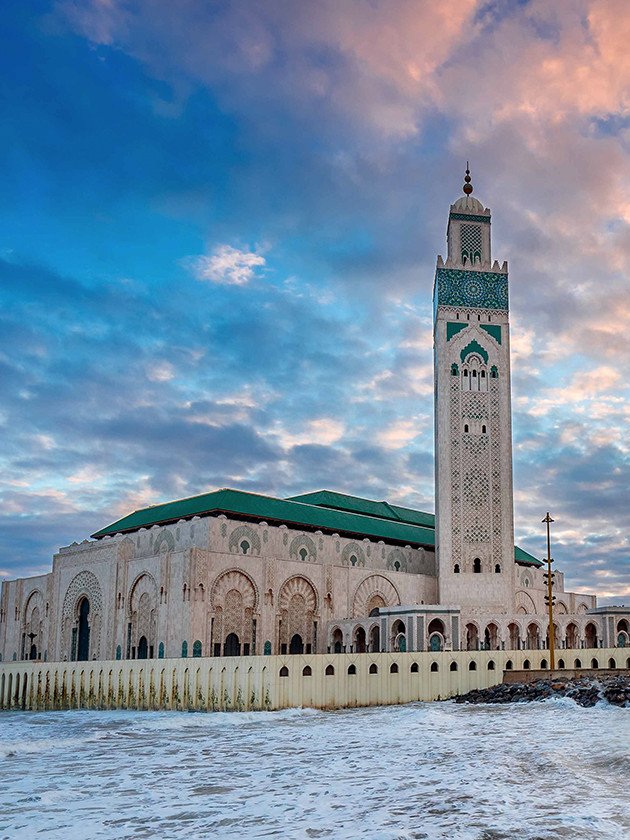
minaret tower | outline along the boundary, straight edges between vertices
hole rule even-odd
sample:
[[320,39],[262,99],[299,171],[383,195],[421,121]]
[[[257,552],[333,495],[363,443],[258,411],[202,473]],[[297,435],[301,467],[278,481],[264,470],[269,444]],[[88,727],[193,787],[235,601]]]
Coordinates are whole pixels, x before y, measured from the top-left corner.
[[508,282],[507,263],[491,262],[491,211],[473,196],[470,173],[467,167],[463,195],[450,208],[447,232],[447,260],[438,255],[434,289],[435,449],[436,465],[436,532],[440,603],[460,605],[467,611],[490,612],[512,612],[515,568],[514,557]]

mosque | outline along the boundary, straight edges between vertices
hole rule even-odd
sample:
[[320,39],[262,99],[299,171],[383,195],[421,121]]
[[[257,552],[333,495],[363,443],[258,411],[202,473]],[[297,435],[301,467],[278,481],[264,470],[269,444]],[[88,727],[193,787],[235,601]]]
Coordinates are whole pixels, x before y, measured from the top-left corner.
[[[438,256],[434,288],[435,446],[436,516],[392,504],[324,490],[284,499],[224,489],[135,511],[83,540],[58,550],[49,574],[3,582],[0,597],[0,658],[4,660],[76,661],[379,651],[547,649],[550,636],[542,562],[514,545],[508,278],[507,262],[491,261],[491,211],[473,196],[468,169],[463,194],[449,209],[446,260]],[[627,647],[629,639],[630,609],[619,607],[596,608],[596,596],[566,592],[562,573],[556,572],[553,635],[560,658],[564,649]]]

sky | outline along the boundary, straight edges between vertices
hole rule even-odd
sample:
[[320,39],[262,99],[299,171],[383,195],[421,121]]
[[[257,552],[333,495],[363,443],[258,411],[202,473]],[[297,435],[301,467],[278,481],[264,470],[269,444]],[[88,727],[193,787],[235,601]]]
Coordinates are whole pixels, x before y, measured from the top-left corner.
[[465,164],[470,161],[475,196],[493,211],[493,257],[510,265],[516,542],[536,556],[545,556],[543,516],[552,512],[553,556],[572,590],[598,593],[603,603],[630,603],[630,9],[625,0],[429,0],[326,0],[298,3],[287,0],[33,0],[5,5],[0,36],[1,127],[0,152],[0,578],[48,572],[57,547],[78,541],[136,508],[227,486],[279,496],[326,488],[433,511],[432,289],[437,253],[444,254],[448,206],[460,196]]

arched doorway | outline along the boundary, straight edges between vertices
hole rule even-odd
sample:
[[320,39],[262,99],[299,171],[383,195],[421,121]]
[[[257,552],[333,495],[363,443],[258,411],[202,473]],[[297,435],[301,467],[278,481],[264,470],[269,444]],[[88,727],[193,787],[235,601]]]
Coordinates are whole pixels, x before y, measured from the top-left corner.
[[484,650],[497,650],[500,648],[499,639],[499,627],[494,623],[490,623],[486,628],[484,634]]
[[37,653],[37,648],[35,644],[32,644],[30,650],[29,655],[29,659],[31,660],[35,660],[38,658]]
[[137,655],[137,659],[148,659],[148,644],[146,636],[142,635],[138,642]]
[[473,651],[478,649],[478,630],[475,624],[471,623],[466,625],[466,650]]
[[565,638],[565,647],[568,649],[577,649],[579,646],[579,638],[577,625],[572,622],[567,625],[566,629]]
[[333,633],[332,638],[332,644],[334,653],[343,653],[343,634],[340,628],[336,628]]
[[362,626],[358,626],[355,631],[354,650],[358,653],[362,653],[366,652],[366,634],[365,630]]
[[370,633],[370,652],[380,652],[380,633],[379,626],[376,624],[371,627]]
[[284,583],[280,589],[277,602],[278,608],[277,623],[279,638],[280,654],[290,653],[291,641],[296,635],[300,636],[304,646],[304,651],[308,654],[315,652],[318,617],[318,603],[317,594],[311,582],[304,577],[298,575],[290,578]]
[[585,626],[585,646],[588,648],[597,648],[597,629],[594,623],[590,622]]
[[434,633],[430,636],[429,643],[429,648],[431,652],[442,651],[443,639],[440,633]]
[[443,621],[435,617],[428,625],[427,632],[429,639],[429,649],[432,651],[439,651],[443,649],[443,644],[445,640],[445,629]]
[[89,658],[89,650],[90,630],[88,622],[88,618],[90,610],[90,604],[88,598],[83,598],[80,603],[79,608],[78,640],[77,653],[77,661],[87,661]]
[[406,651],[406,647],[405,626],[402,620],[398,619],[392,624],[391,639],[391,645],[390,649],[394,651]]
[[535,650],[539,649],[540,645],[540,631],[538,625],[534,623],[528,624],[527,633],[527,649],[531,650]]
[[302,637],[298,634],[294,634],[291,639],[289,649],[289,654],[302,654],[304,651],[304,647]]
[[[256,655],[256,633],[258,606],[258,594],[253,582],[248,575],[238,569],[230,569],[220,574],[213,583],[210,592],[210,599],[214,613],[211,623],[211,643],[210,648],[214,656],[227,655],[225,651],[230,635],[235,637],[230,644],[230,650],[235,651],[228,655],[242,655]],[[248,541],[253,542],[248,535]]]
[[241,648],[239,638],[235,633],[230,633],[226,638],[224,646],[224,656],[240,656]]
[[520,642],[520,633],[519,626],[515,623],[511,623],[508,625],[509,639],[510,650],[518,650]]

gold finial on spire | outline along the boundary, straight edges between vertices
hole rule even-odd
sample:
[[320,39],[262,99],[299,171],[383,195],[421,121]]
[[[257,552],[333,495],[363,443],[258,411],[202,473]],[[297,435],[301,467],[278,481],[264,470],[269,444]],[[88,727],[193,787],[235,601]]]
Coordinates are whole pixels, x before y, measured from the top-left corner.
[[471,183],[471,179],[468,160],[467,162],[466,174],[464,179],[465,183],[463,187],[464,192],[468,197],[473,191],[473,187]]

